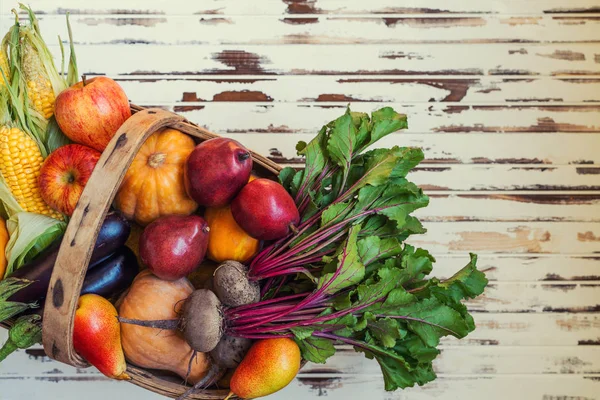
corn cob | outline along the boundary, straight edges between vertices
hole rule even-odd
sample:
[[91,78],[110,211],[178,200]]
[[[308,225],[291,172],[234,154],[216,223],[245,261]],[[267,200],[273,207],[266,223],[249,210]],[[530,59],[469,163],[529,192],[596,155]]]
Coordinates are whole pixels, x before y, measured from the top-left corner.
[[3,125],[0,129],[0,172],[11,192],[21,207],[26,211],[46,215],[58,219],[62,219],[61,215],[49,207],[43,200],[41,196],[38,184],[38,179],[43,158],[37,144],[27,133],[16,127],[8,125]]
[[5,125],[0,128],[0,172],[11,192],[21,207],[26,211],[45,215],[62,220],[62,216],[47,205],[42,198],[38,184],[38,179],[43,160],[41,152],[34,140],[27,134],[18,128]]
[[10,67],[7,48],[8,48],[8,43],[10,36],[10,30],[3,39],[1,44],[0,53],[0,91],[5,87],[5,79],[10,83],[10,78],[11,74],[10,71]]
[[20,7],[28,13],[29,19],[29,25],[20,25],[17,18],[16,27],[17,25],[20,48],[19,53],[19,61],[22,73],[22,79],[25,83],[27,96],[31,107],[44,118],[48,119],[54,115],[54,109],[55,99],[58,94],[66,88],[66,82],[57,70],[47,46],[41,35],[38,21],[31,9],[21,4]]
[[48,119],[54,114],[55,97],[55,91],[43,65],[38,52],[29,40],[23,41],[22,55],[23,59],[22,64],[23,70],[23,74],[27,87],[27,92],[31,106],[45,118]]
[[[6,52],[0,51],[0,69],[6,78],[7,79],[9,79],[10,73],[8,61],[8,60],[5,53]],[[5,86],[5,82],[3,78],[2,79],[2,74],[0,74],[0,90]]]

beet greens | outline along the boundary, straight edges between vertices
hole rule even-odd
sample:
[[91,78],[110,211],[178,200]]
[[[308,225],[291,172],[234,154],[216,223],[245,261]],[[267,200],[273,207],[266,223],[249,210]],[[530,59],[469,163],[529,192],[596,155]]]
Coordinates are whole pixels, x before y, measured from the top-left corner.
[[380,363],[387,391],[429,382],[435,378],[432,362],[439,353],[437,347],[441,337],[449,335],[462,338],[475,329],[474,321],[461,301],[481,295],[487,283],[485,275],[476,268],[477,257],[472,254],[471,261],[451,278],[443,281],[426,277],[432,270],[435,259],[426,251],[403,243],[410,235],[426,232],[419,221],[410,213],[427,205],[429,200],[417,186],[406,179],[406,174],[424,158],[421,149],[395,147],[388,149],[366,150],[369,146],[390,133],[407,127],[406,116],[384,107],[371,115],[349,112],[323,127],[314,141],[297,145],[298,153],[306,158],[306,168],[300,172],[287,167],[280,173],[280,181],[296,201],[302,220],[297,231],[265,248],[251,263],[248,276],[254,280],[267,279],[262,285],[262,302],[224,309],[224,334],[233,337],[256,339],[284,336],[295,339],[301,349],[303,359],[322,364],[335,353],[334,343],[347,344]]
[[255,339],[283,336],[294,338],[300,346],[303,357],[311,362],[322,363],[335,353],[334,343],[338,342],[354,346],[355,350],[363,352],[369,358],[376,358],[382,369],[387,391],[429,382],[435,378],[431,362],[439,353],[437,346],[441,337],[449,334],[461,339],[476,327],[461,300],[475,297],[482,293],[487,281],[483,273],[476,269],[476,256],[471,254],[471,261],[450,279],[443,281],[434,278],[424,279],[432,270],[434,258],[425,250],[406,245],[398,256],[387,257],[391,250],[389,244],[375,236],[359,239],[360,226],[353,226],[347,240],[326,268],[328,272],[319,277],[315,291],[280,297],[245,306],[229,309],[225,313],[227,335]]
[[[249,268],[249,277],[254,280],[279,277],[302,272],[312,278],[315,271],[320,271],[326,264],[324,257],[331,255],[347,238],[351,226],[360,225],[362,229],[358,236],[392,237],[402,241],[412,234],[426,232],[418,220],[409,214],[415,210],[427,206],[429,199],[417,186],[406,180],[406,174],[424,158],[421,149],[396,147],[366,151],[368,147],[390,133],[407,127],[406,116],[387,107],[373,113],[370,119],[367,114],[347,111],[344,115],[323,127],[315,139],[307,144],[302,142],[297,145],[298,153],[306,158],[306,167],[302,172],[286,167],[280,174],[280,181],[296,201],[302,219],[297,233],[293,233],[269,246],[256,256]],[[270,289],[275,280],[271,279],[264,287]]]

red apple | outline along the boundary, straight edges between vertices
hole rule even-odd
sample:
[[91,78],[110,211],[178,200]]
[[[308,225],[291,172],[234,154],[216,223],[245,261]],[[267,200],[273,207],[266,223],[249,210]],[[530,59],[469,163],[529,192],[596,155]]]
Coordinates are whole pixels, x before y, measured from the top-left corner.
[[70,144],[60,147],[49,155],[44,162],[40,170],[39,181],[39,186],[42,198],[50,207],[68,216],[72,215],[83,190],[102,153],[91,148],[77,144]]
[[103,151],[120,126],[131,116],[130,106],[126,95],[122,88],[112,79],[105,77],[96,77],[79,82],[60,93],[55,102],[55,118],[62,132],[73,141],[93,148],[99,151]]

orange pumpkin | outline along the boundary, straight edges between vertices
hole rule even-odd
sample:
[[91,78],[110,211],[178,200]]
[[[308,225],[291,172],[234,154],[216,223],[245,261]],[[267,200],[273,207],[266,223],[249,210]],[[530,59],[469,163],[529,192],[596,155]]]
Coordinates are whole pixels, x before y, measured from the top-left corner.
[[140,225],[145,226],[161,216],[174,214],[183,215],[189,215],[197,209],[197,204],[186,194],[184,182],[184,165],[189,154],[193,151],[195,144],[192,138],[174,129],[166,128],[151,135],[146,141],[136,156],[125,176],[115,200],[115,207],[124,213],[126,218],[134,220]]
[[229,260],[237,261],[243,263],[249,260],[258,251],[260,242],[247,234],[235,221],[229,205],[223,207],[207,208],[204,217],[209,226],[210,230],[208,242],[207,256],[212,260],[220,263]]
[[[121,323],[121,341],[125,356],[128,361],[143,368],[167,370],[175,373],[185,379],[193,352],[189,345],[178,332],[138,326],[133,324]],[[119,315],[124,318],[143,320],[177,319],[185,300],[194,290],[192,284],[185,278],[173,281],[165,281],[158,278],[148,270],[143,270],[135,279],[119,305]],[[195,383],[204,377],[210,369],[210,361],[208,355],[199,352],[191,366],[189,381]]]

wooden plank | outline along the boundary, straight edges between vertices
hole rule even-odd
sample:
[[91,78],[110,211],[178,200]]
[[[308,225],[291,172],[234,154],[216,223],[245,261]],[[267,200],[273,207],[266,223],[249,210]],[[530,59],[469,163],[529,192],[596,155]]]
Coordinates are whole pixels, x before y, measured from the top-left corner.
[[[598,374],[600,367],[600,346],[441,346],[442,353],[434,363],[434,368],[438,373],[450,376],[455,375],[464,375],[475,376],[479,375],[530,374]],[[42,355],[41,351],[34,353],[39,360],[31,360],[23,350],[11,355],[11,370],[3,363],[0,367],[0,376],[40,376],[51,375],[92,377],[99,373],[93,368],[79,369],[53,361]],[[315,373],[365,375],[380,376],[379,365],[373,360],[368,360],[347,346],[341,346],[333,357],[329,358],[326,365],[308,364],[303,370],[303,374]]]
[[[508,397],[513,399],[574,400],[594,400],[599,398],[600,380],[595,376],[586,375],[504,376],[499,375],[482,377],[440,376],[437,380],[422,387],[411,388],[392,393],[384,391],[379,376],[315,374],[302,372],[288,387],[270,396],[269,400],[304,400],[308,398],[324,397],[331,400],[344,400],[362,398],[405,400],[462,399],[478,399],[484,393],[487,400],[504,400]],[[56,374],[42,377],[16,377],[4,378],[2,385],[4,400],[18,400],[26,398],[33,398],[41,392],[48,398],[59,398],[63,400],[80,400],[83,392],[87,400],[103,400],[107,398],[124,399],[164,400],[164,397],[127,383],[107,379],[97,375],[93,377],[67,376]]]
[[539,77],[521,78],[481,77],[464,78],[454,77],[433,78],[393,77],[365,77],[357,76],[253,76],[245,78],[224,76],[218,77],[201,77],[185,79],[174,77],[155,78],[151,77],[114,77],[132,99],[159,104],[192,101],[214,101],[315,102],[326,102],[337,101],[397,103],[412,102],[459,102],[469,104],[479,104],[540,102],[559,103],[566,102],[587,103],[600,101],[600,79]]
[[[486,273],[487,278],[491,281],[506,282],[533,282],[562,283],[569,284],[569,281],[582,282],[600,281],[600,256],[574,256],[550,254],[530,255],[496,254],[481,254],[478,259],[478,268]],[[467,254],[454,255],[434,253],[436,260],[433,274],[441,278],[448,278],[470,261]]]
[[477,328],[464,339],[458,340],[451,338],[444,339],[445,346],[556,346],[583,346],[598,345],[600,338],[600,315],[595,313],[583,314],[556,314],[542,313],[534,314],[528,313],[508,314],[486,313],[473,313]]
[[600,190],[600,170],[596,167],[556,166],[548,166],[480,165],[437,165],[416,167],[410,174],[409,178],[425,190],[439,190],[444,191],[463,190]]
[[[588,374],[597,374],[600,368],[600,346],[556,347],[503,347],[499,346],[479,347],[445,347],[439,357],[434,363],[434,369],[440,373],[453,374]],[[375,361],[356,356],[352,348],[345,351],[340,350],[332,357],[328,361],[326,368],[356,374],[379,374],[379,367]],[[307,373],[314,368],[324,368],[311,364],[305,368]]]
[[557,222],[561,221],[570,222],[600,222],[600,194],[586,195],[553,194],[549,195],[537,194],[493,194],[487,195],[479,193],[475,194],[457,194],[445,195],[439,194],[431,195],[430,205],[414,213],[422,220],[427,222],[484,221],[494,222],[499,221],[550,221]]
[[[600,44],[529,44],[525,43],[505,44],[458,44],[451,46],[442,44],[368,45],[261,45],[155,45],[137,44],[126,44],[81,45],[76,47],[81,73],[91,74],[124,75],[138,74],[157,75],[330,75],[445,75],[466,75],[471,76],[492,75],[517,76],[529,75],[558,76],[583,75],[600,75],[600,63],[595,62],[595,54],[600,54]],[[55,58],[60,59],[59,45],[51,45]],[[562,54],[581,53],[576,59],[565,59]]]
[[[265,16],[179,16],[175,17],[155,16],[82,16],[74,15],[71,22],[77,43],[97,43],[192,44],[233,45],[247,44],[370,44],[445,43],[526,43],[598,42],[597,30],[600,26],[600,21],[597,16],[537,16],[533,17],[511,16],[451,16],[437,17],[393,16],[345,17],[335,16],[288,18]],[[44,34],[54,38],[64,31],[65,21],[63,16],[42,16],[40,18]],[[584,54],[559,54],[566,59],[580,59]],[[98,35],[98,29],[102,29],[103,35]]]
[[[511,135],[500,133],[414,133],[403,131],[382,139],[375,147],[388,147],[394,145],[420,147],[424,149],[426,158],[422,164],[542,164],[573,164],[590,168],[595,164],[600,164],[600,135],[585,133],[522,133]],[[299,133],[287,134],[276,131],[278,127],[272,126],[273,133],[258,133],[250,132],[236,133],[218,132],[244,143],[260,153],[267,155],[274,161],[285,164],[299,163],[295,146],[298,141],[309,142],[316,133]],[[360,103],[352,106],[358,110],[362,110]],[[568,151],[564,151],[564,143],[568,143]],[[201,119],[197,119],[199,123],[207,124]],[[287,129],[280,126],[280,130]]]
[[62,14],[68,11],[74,14],[142,14],[175,15],[204,14],[213,15],[263,15],[304,14],[386,14],[390,13],[401,14],[441,14],[464,13],[503,14],[507,13],[524,14],[597,12],[600,6],[597,0],[572,0],[567,4],[562,0],[530,0],[526,1],[504,0],[465,0],[458,2],[448,2],[444,0],[406,0],[399,3],[395,0],[373,0],[366,2],[359,0],[265,0],[258,2],[241,2],[234,0],[203,0],[201,4],[184,0],[165,1],[161,0],[128,0],[126,5],[120,0],[106,0],[100,3],[82,5],[79,0],[63,0],[58,4],[44,0],[28,0],[34,10],[50,14]]
[[520,223],[497,222],[492,224],[484,222],[464,222],[458,223],[430,222],[425,224],[428,233],[421,235],[414,235],[409,238],[409,243],[426,248],[434,253],[459,253],[474,252],[483,254],[498,253],[520,253],[527,254],[531,253],[574,254],[590,254],[600,252],[600,225],[596,223],[542,222]]
[[[585,106],[524,105],[520,106],[456,106],[440,104],[402,104],[390,103],[386,105],[408,115],[409,127],[405,133],[532,133],[600,133],[600,106],[591,105]],[[180,113],[191,121],[201,124],[216,133],[239,133],[243,132],[266,133],[310,133],[314,135],[323,125],[340,116],[344,113],[348,103],[340,103],[324,105],[283,103],[279,104],[257,103],[231,103],[217,102],[200,104],[190,103],[183,103],[159,106]],[[371,112],[382,107],[379,103],[350,104],[353,111]],[[551,153],[565,150],[547,148],[547,152]],[[143,103],[139,105],[155,106],[159,105]]]
[[531,313],[558,312],[595,312],[600,311],[600,284],[593,282],[582,284],[566,284],[494,283],[489,285],[481,296],[466,303],[470,311],[477,312],[511,313],[516,312]]

